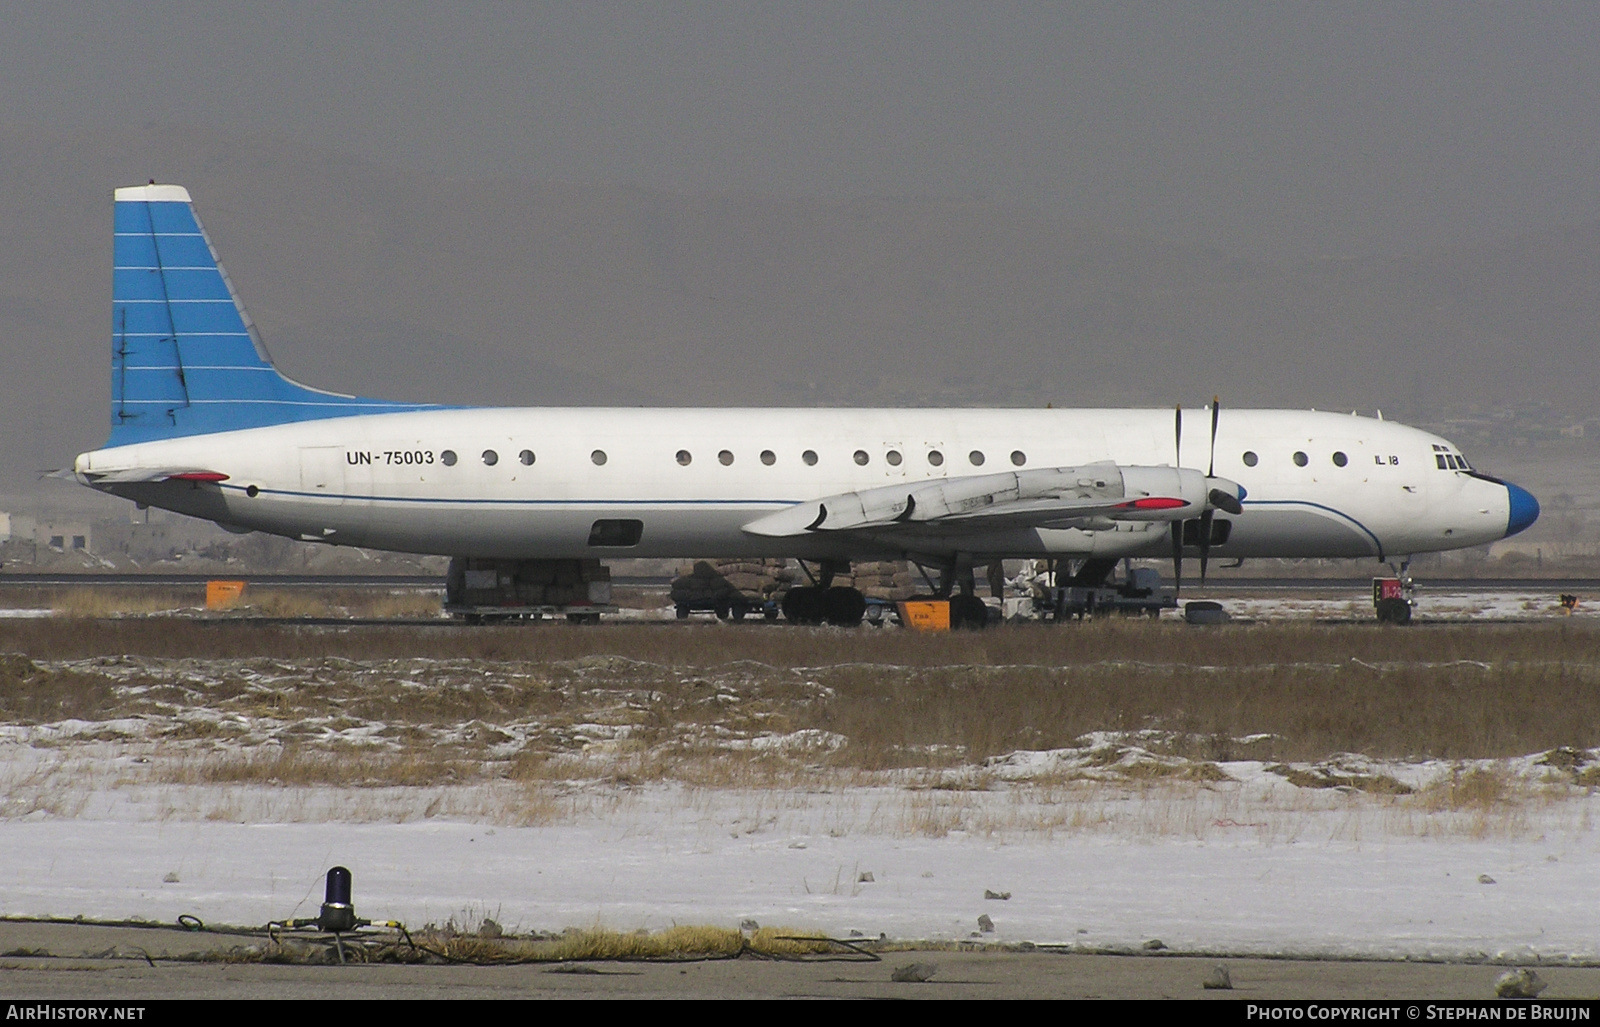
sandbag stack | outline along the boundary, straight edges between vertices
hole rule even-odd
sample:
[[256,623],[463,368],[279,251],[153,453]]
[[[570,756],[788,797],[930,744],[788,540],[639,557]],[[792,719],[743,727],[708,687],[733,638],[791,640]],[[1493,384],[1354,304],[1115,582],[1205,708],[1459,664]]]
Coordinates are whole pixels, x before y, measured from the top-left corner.
[[787,561],[780,559],[748,559],[720,561],[697,561],[691,566],[679,567],[679,575],[671,583],[671,599],[675,605],[708,606],[731,605],[738,603],[753,607],[770,600],[779,601],[793,584],[796,572],[790,569]]
[[916,594],[921,586],[921,581],[907,563],[895,561],[854,562],[850,577],[836,576],[833,583],[857,588],[866,599],[894,601]]

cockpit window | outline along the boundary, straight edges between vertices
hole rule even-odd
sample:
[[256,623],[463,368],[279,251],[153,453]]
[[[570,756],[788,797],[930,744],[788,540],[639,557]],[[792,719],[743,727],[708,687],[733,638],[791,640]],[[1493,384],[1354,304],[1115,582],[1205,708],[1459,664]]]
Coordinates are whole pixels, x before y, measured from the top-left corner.
[[1449,468],[1445,455],[1436,453],[1435,458],[1438,469],[1444,470],[1448,470]]

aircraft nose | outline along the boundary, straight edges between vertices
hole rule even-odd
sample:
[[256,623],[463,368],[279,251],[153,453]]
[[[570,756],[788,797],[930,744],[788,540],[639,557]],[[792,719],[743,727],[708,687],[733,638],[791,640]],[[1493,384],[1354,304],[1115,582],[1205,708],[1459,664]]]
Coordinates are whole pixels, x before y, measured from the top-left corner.
[[1529,492],[1507,481],[1505,485],[1509,496],[1509,511],[1507,527],[1504,538],[1514,535],[1526,529],[1536,521],[1540,513],[1540,506],[1536,498]]

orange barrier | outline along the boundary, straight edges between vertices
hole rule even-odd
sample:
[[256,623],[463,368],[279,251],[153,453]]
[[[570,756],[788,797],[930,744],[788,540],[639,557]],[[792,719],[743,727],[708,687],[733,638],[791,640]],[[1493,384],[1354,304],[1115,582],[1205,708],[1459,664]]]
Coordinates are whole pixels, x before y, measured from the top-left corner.
[[206,584],[206,610],[220,610],[232,608],[241,601],[246,585],[245,581],[211,580]]
[[913,629],[923,631],[950,631],[950,604],[948,600],[907,600],[897,604],[902,624]]

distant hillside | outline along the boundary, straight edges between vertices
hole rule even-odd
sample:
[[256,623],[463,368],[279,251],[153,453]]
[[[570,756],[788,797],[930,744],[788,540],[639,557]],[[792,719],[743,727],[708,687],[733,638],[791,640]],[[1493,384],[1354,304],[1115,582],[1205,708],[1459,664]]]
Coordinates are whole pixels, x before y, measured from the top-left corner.
[[230,273],[284,370],[312,384],[365,394],[463,403],[876,404],[1173,404],[1223,395],[1226,404],[1382,408],[1394,416],[1544,400],[1575,413],[1593,412],[1593,340],[1600,336],[1600,223],[1566,226],[1429,255],[1282,266],[1100,230],[986,200],[879,199],[833,202],[754,196],[687,196],[525,181],[456,182],[390,171],[281,140],[207,137],[161,127],[116,138],[65,137],[14,125],[0,128],[0,170],[9,184],[0,205],[0,420],[6,434],[0,481],[13,488],[104,439],[107,403],[111,188],[152,178],[187,185]]

